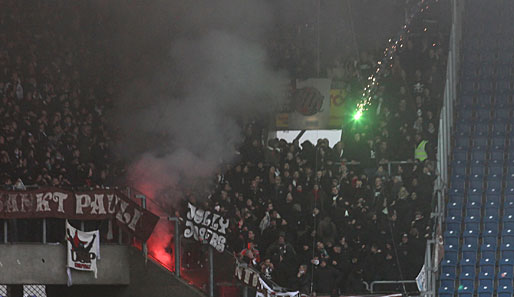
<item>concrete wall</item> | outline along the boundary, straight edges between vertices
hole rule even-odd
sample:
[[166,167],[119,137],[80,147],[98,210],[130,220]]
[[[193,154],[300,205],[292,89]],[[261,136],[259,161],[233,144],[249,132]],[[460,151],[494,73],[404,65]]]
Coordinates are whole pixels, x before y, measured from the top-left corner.
[[67,281],[66,268],[66,251],[63,245],[37,244],[7,244],[0,246],[0,284],[5,285],[34,284],[42,284],[46,285],[48,297],[142,297],[164,297],[168,296],[193,297],[206,297],[203,293],[174,276],[171,272],[150,261],[146,262],[140,251],[130,247],[117,245],[101,245],[101,258],[98,262],[98,278],[95,279],[92,272],[72,271],[73,286],[66,286]]
[[[67,284],[66,263],[66,251],[65,246],[58,244],[5,244],[0,246],[0,284]],[[103,284],[110,284],[125,285],[129,284],[130,277],[129,260],[129,248],[125,246],[115,245],[101,245],[100,252],[101,260],[97,261],[98,269],[98,278],[95,280],[93,272],[85,272],[72,270],[72,274],[73,284],[94,284],[98,285]]]
[[48,297],[89,297],[93,296],[98,297],[166,297],[203,297],[207,296],[197,289],[189,285],[182,280],[175,277],[172,273],[150,261],[145,264],[144,258],[141,254],[141,252],[131,248],[129,252],[130,285],[126,286],[109,286],[105,285],[95,286],[74,285],[70,287],[62,286],[47,286],[47,293]]

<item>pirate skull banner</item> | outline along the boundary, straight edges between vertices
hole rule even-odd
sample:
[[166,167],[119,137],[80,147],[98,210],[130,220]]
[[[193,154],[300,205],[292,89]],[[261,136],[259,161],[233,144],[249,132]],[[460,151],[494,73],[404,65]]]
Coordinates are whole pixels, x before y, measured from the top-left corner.
[[87,232],[81,231],[71,226],[66,220],[67,259],[67,267],[84,271],[93,271],[95,279],[97,276],[97,265],[96,261],[100,259],[99,230]]

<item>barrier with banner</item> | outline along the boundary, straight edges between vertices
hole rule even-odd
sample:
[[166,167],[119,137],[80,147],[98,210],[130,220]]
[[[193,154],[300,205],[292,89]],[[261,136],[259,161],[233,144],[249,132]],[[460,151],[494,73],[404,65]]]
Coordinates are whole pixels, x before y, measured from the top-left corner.
[[106,189],[87,191],[68,191],[56,188],[41,188],[43,189],[20,191],[0,191],[0,219],[50,218],[55,218],[85,220],[101,220],[114,218],[118,225],[141,241],[146,241],[151,234],[159,218],[159,217],[141,207],[119,191]]
[[66,222],[67,259],[67,264],[68,286],[72,285],[72,281],[71,274],[69,270],[71,268],[77,270],[94,272],[94,277],[97,278],[97,262],[100,258],[100,234],[98,230],[94,231],[86,232],[77,229],[70,225],[68,221]]
[[266,297],[270,296],[285,297],[300,297],[299,291],[288,291],[287,289],[280,287],[276,285],[271,286],[264,280],[256,270],[243,264],[237,263],[235,271],[235,277],[245,285],[256,289],[256,297]]
[[225,250],[226,240],[226,231],[229,225],[229,220],[224,218],[218,214],[197,207],[190,203],[188,203],[189,210],[187,214],[187,218],[184,230],[184,238],[193,238],[197,241],[208,243],[215,248],[218,252],[222,252]]

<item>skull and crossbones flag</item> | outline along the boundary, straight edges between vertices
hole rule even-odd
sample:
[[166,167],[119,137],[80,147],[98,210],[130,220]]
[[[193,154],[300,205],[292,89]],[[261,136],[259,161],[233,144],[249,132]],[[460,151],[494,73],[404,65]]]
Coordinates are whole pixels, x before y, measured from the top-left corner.
[[70,268],[84,271],[94,271],[94,277],[97,278],[97,262],[100,258],[100,253],[99,230],[87,232],[81,231],[71,226],[66,220],[66,230],[67,252],[68,282],[71,286],[71,274],[69,270]]

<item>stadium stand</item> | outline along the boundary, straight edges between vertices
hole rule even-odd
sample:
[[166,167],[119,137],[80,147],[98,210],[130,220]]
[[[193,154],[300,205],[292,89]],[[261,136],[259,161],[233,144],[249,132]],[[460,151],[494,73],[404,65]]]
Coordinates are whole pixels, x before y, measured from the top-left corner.
[[467,1],[462,52],[462,66],[460,72],[460,94],[456,107],[456,118],[452,159],[452,170],[445,236],[445,250],[438,296],[512,296],[513,264],[513,236],[514,226],[512,222],[512,158],[511,149],[512,82],[513,52],[514,44],[510,36],[512,32],[512,21],[511,14],[514,8],[511,2],[499,1]]
[[[208,206],[232,217],[230,246],[242,259],[282,286],[309,292],[314,278],[314,291],[320,294],[366,292],[363,281],[413,279],[421,269],[426,241],[432,234],[430,217],[433,183],[436,175],[433,164],[437,138],[437,120],[441,102],[447,33],[443,29],[425,34],[422,25],[405,37],[405,48],[400,51],[389,76],[379,91],[381,105],[373,110],[378,120],[360,132],[345,133],[345,140],[330,147],[327,141],[291,143],[272,138],[265,147],[260,141],[262,131],[250,125],[240,151],[241,157],[235,165],[218,177],[219,183]],[[69,13],[56,20],[54,4],[37,1],[37,6],[29,11],[13,0],[1,11],[0,42],[0,115],[0,176],[2,185],[10,189],[22,185],[86,188],[121,185],[124,169],[111,150],[114,132],[107,128],[105,116],[111,93],[103,58],[93,54],[95,34],[76,31],[76,22],[84,11],[59,2]],[[512,292],[512,285],[502,279],[512,279],[512,265],[506,261],[512,255],[510,235],[514,230],[507,202],[514,205],[514,197],[500,196],[502,190],[514,192],[514,179],[502,176],[514,173],[512,155],[508,153],[509,119],[510,95],[504,88],[509,87],[510,69],[503,62],[495,67],[477,66],[469,70],[480,79],[463,89],[460,113],[454,160],[461,162],[454,167],[454,176],[445,241],[444,279],[441,283],[440,295],[462,286],[462,292]],[[476,89],[484,96],[495,95],[491,111],[477,110]],[[343,62],[347,78],[354,76],[360,64],[371,62],[371,58],[366,57],[356,64]],[[392,160],[409,160],[389,173],[382,165]],[[426,157],[415,156],[415,151],[422,140],[427,140]],[[306,274],[298,274],[303,264],[307,265]],[[480,61],[487,56],[475,48]],[[497,51],[498,61],[509,58]],[[498,243],[497,234],[503,234],[503,240]],[[459,248],[461,238],[468,245]],[[474,127],[467,124],[471,119],[477,123]],[[66,32],[59,32],[58,26],[66,28]],[[471,165],[469,158],[478,162]],[[480,196],[486,190],[487,198]],[[474,281],[477,274],[481,282]],[[501,256],[496,260],[497,249]]]

